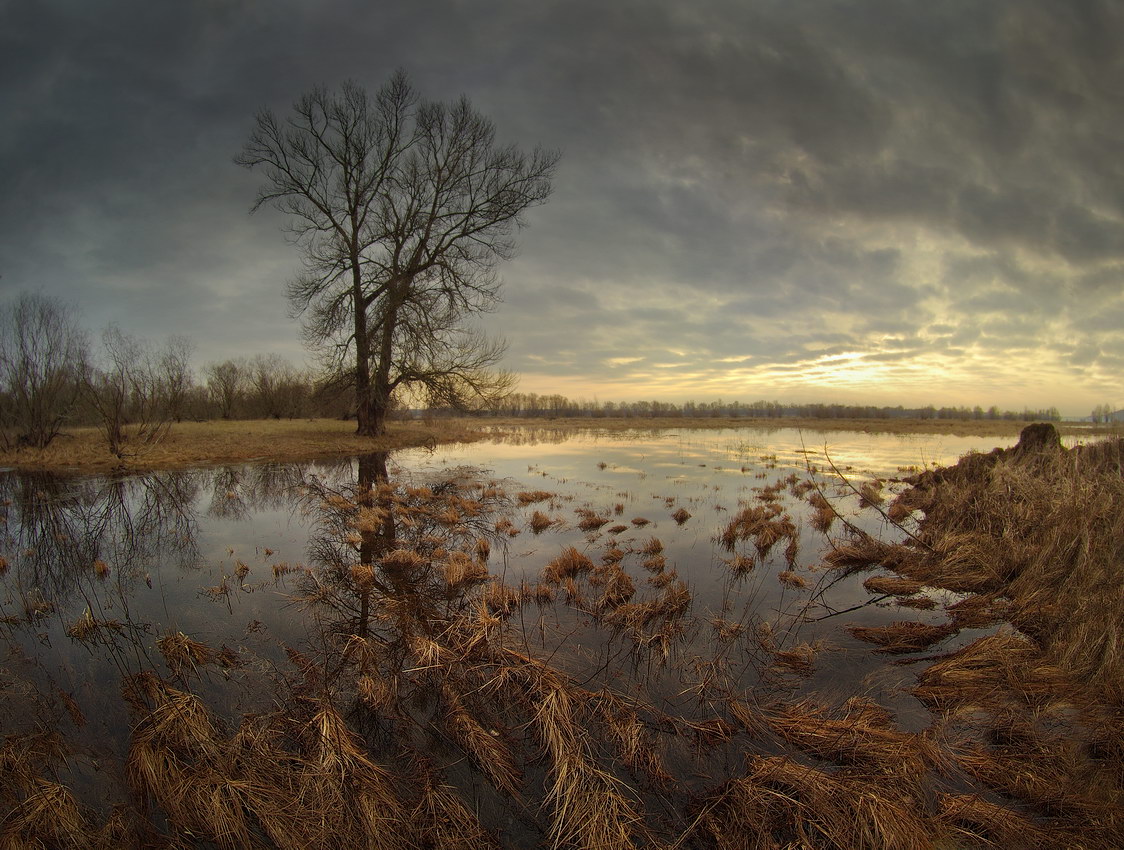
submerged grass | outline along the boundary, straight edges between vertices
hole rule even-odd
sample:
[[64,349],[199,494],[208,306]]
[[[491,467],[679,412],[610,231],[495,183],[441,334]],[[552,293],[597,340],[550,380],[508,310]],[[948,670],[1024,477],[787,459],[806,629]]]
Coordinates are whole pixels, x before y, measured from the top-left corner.
[[[824,557],[838,578],[878,566],[882,574],[865,581],[871,594],[905,595],[940,586],[968,594],[946,609],[947,620],[851,627],[851,634],[917,667],[914,694],[934,715],[930,728],[905,730],[871,692],[828,696],[815,685],[832,660],[828,643],[725,607],[716,612],[677,575],[675,547],[598,533],[608,520],[592,510],[584,543],[549,553],[539,583],[506,583],[503,569],[489,570],[515,526],[490,510],[501,503],[530,512],[551,493],[506,496],[473,481],[320,493],[312,500],[327,538],[296,582],[319,627],[311,647],[287,648],[289,667],[269,664],[278,704],[240,718],[218,717],[202,697],[223,674],[222,654],[175,630],[154,641],[176,683],[146,672],[126,679],[124,696],[134,719],[124,774],[144,806],[97,814],[85,810],[51,771],[64,752],[54,737],[0,744],[0,846],[140,846],[446,848],[497,846],[497,833],[514,824],[522,843],[556,848],[701,847],[735,848],[1112,848],[1124,846],[1124,728],[1121,698],[1121,576],[1124,503],[1119,447],[1045,455],[1009,454],[919,476],[898,500],[897,517],[916,517],[900,545],[852,531]],[[716,537],[741,590],[787,540],[787,566],[795,567],[799,528],[772,499],[736,514]],[[117,631],[88,612],[69,627],[76,641]],[[990,630],[940,656],[916,657],[966,629]],[[676,657],[672,649],[702,622],[707,636]],[[665,676],[673,685],[654,701],[644,676]],[[574,659],[588,649],[599,654],[600,678]],[[757,667],[759,686],[746,689],[738,665]],[[791,568],[776,575],[794,588],[806,580]],[[545,636],[551,618],[563,624],[554,645]],[[873,491],[864,498],[870,510],[881,510]]]

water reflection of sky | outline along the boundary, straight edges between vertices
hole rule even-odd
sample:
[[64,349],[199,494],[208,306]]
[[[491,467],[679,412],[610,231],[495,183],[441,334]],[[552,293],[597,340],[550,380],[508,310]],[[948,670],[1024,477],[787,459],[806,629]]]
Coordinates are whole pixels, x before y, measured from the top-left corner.
[[[826,471],[826,456],[851,479],[898,476],[902,468],[949,463],[967,451],[992,449],[991,439],[965,437],[723,429],[702,431],[567,433],[562,440],[485,442],[401,451],[392,455],[391,479],[401,484],[430,482],[463,471],[500,482],[512,500],[519,491],[542,490],[555,495],[547,502],[509,508],[515,534],[494,550],[489,567],[512,583],[537,581],[543,567],[565,547],[574,546],[598,562],[610,547],[630,552],[623,564],[637,586],[637,599],[653,592],[634,552],[653,538],[661,540],[669,567],[687,584],[693,597],[692,627],[664,665],[646,662],[625,641],[594,623],[581,606],[560,604],[544,613],[538,649],[581,680],[586,676],[673,707],[690,668],[714,649],[713,620],[767,623],[782,646],[823,641],[826,661],[799,688],[866,692],[898,711],[903,723],[920,725],[922,710],[902,689],[904,674],[842,631],[846,623],[883,624],[896,619],[933,620],[941,615],[900,609],[888,602],[873,606],[859,575],[838,583],[818,568],[825,539],[808,525],[805,504],[784,490],[780,501],[800,529],[797,571],[809,582],[806,589],[789,588],[776,577],[785,566],[779,550],[742,578],[732,578],[718,535],[740,508],[759,504],[761,489],[794,474],[804,479],[809,463],[819,470],[816,479],[844,514],[872,532],[894,536],[877,515],[856,517],[856,498]],[[68,693],[80,706],[88,723],[70,731],[94,760],[123,754],[129,728],[118,697],[122,675],[164,667],[154,641],[168,631],[180,631],[215,648],[228,647],[247,661],[201,688],[219,711],[231,717],[269,703],[274,670],[285,664],[284,649],[316,642],[314,622],[290,601],[294,581],[283,567],[309,564],[315,505],[302,500],[302,483],[313,478],[332,487],[355,481],[356,463],[347,460],[304,464],[258,464],[111,478],[66,479],[11,473],[0,476],[5,523],[0,544],[8,568],[0,583],[4,675],[24,679],[37,694],[15,687],[0,689],[6,733],[28,731],[53,712],[60,723],[66,715],[57,694]],[[96,621],[118,623],[89,640],[75,640],[67,631],[87,610]],[[751,658],[730,656],[747,688],[757,681]],[[534,535],[527,524],[536,509],[555,520],[550,530]],[[608,520],[595,532],[579,529],[579,508]],[[88,764],[78,759],[75,775],[95,786]],[[682,525],[672,515],[681,508],[691,515]]]

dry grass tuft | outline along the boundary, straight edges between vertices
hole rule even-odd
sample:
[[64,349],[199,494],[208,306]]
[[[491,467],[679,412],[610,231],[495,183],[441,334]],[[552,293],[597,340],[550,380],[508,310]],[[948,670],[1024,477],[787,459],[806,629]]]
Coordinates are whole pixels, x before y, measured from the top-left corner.
[[956,631],[955,625],[933,625],[912,621],[898,621],[885,626],[876,627],[848,626],[847,631],[860,640],[876,644],[880,647],[879,652],[897,654],[921,651],[941,641]]
[[194,671],[198,666],[214,662],[217,656],[210,647],[189,637],[183,632],[169,632],[157,640],[157,646],[173,675],[179,676],[188,671]]
[[865,580],[863,586],[869,591],[873,593],[892,595],[911,595],[919,592],[924,586],[921,582],[896,576],[874,576]]
[[808,583],[807,579],[791,570],[786,570],[778,573],[777,576],[779,582],[788,587],[799,589],[808,587]]
[[747,775],[729,782],[704,804],[696,826],[708,845],[724,850],[751,848],[836,848],[840,850],[920,850],[931,847],[932,829],[913,800],[889,786],[872,786],[868,777],[844,773],[832,774],[780,757],[750,756]]
[[590,558],[572,546],[565,548],[559,556],[547,564],[543,571],[543,580],[548,583],[555,584],[593,570],[594,564]]
[[549,528],[553,523],[550,517],[540,511],[535,510],[529,524],[534,534],[539,534]]

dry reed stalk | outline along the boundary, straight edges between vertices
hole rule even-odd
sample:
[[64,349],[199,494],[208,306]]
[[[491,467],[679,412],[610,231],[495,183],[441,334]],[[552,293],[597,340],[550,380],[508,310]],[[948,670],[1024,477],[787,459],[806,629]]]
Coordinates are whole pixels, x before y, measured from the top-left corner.
[[933,625],[912,621],[897,621],[888,625],[879,627],[848,626],[847,631],[858,639],[879,645],[878,652],[896,654],[915,652],[923,650],[943,640],[956,631],[956,627],[949,624]]
[[521,506],[550,500],[555,498],[555,494],[547,491],[524,491],[518,493],[516,499]]
[[653,537],[644,543],[638,551],[642,554],[653,557],[660,555],[663,551],[664,547],[661,541],[657,537]]
[[539,534],[549,528],[553,523],[550,517],[540,511],[535,510],[531,518],[529,523],[533,533]]
[[647,518],[641,517],[633,517],[630,521],[633,526],[639,527],[643,527],[651,523]]
[[685,524],[693,515],[684,508],[681,507],[671,514],[672,519],[679,525]]
[[102,559],[96,559],[93,564],[93,569],[98,579],[105,579],[109,574],[109,567]]

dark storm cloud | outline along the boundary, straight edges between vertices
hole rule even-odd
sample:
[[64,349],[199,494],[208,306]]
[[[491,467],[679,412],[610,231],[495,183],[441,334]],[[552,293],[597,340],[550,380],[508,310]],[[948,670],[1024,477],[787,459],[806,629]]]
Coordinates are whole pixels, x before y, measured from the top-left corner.
[[819,358],[852,355],[887,364],[938,351],[953,365],[1034,339],[1062,357],[1065,340],[1095,334],[1063,355],[1076,368],[1101,369],[1118,347],[1124,258],[1124,59],[1116,44],[1124,13],[1111,2],[859,2],[548,2],[310,3],[225,0],[168,5],[119,0],[97,3],[0,0],[0,288],[45,290],[77,301],[94,328],[112,319],[151,335],[183,331],[198,338],[204,359],[275,349],[300,357],[295,326],[286,316],[282,285],[298,268],[299,254],[283,242],[276,213],[246,214],[258,180],[231,165],[258,107],[283,111],[308,87],[353,78],[373,89],[401,65],[425,95],[446,99],[464,92],[496,122],[501,140],[561,148],[563,156],[551,202],[530,214],[520,257],[504,267],[506,302],[484,324],[510,339],[510,367],[577,379],[652,374],[654,363],[682,376],[785,364],[796,371]]

